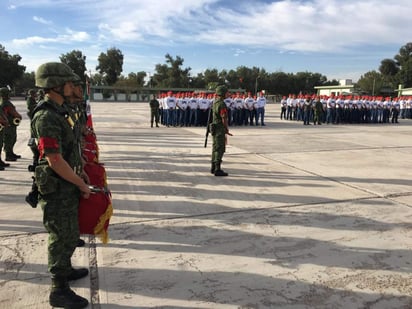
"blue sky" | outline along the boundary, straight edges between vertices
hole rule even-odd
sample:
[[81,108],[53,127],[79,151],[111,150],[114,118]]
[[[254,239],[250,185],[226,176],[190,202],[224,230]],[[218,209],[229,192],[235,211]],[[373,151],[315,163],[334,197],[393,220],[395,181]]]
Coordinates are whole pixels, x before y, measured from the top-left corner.
[[73,50],[80,50],[86,57],[86,68],[94,73],[99,54],[113,47],[120,49],[124,56],[123,74],[142,71],[153,73],[156,64],[164,64],[167,52],[173,57],[179,56],[184,59],[183,67],[190,67],[192,76],[207,69],[230,70],[242,66],[263,68],[268,72],[280,71],[290,73],[306,71],[320,73],[331,79],[351,79],[355,81],[363,74],[372,70],[378,70],[381,60],[394,57],[401,47],[412,40],[410,29],[412,10],[409,0],[322,0],[306,1],[282,0],[278,1],[260,0],[251,1],[239,0],[98,0],[3,0],[0,5],[1,43],[10,54],[19,54],[22,58],[21,64],[26,66],[28,71],[34,71],[43,62],[58,61],[60,56]]

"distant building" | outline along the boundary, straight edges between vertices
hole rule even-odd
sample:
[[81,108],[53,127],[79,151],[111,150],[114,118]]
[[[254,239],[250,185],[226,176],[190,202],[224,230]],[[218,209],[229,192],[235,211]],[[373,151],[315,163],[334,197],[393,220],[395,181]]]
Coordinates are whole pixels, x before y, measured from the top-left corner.
[[394,91],[398,93],[398,97],[401,96],[411,96],[412,94],[412,88],[403,88],[403,86],[401,85],[399,85],[397,90]]
[[337,95],[341,95],[352,94],[354,91],[354,84],[353,84],[351,79],[346,79],[342,80],[339,80],[339,85],[329,86],[316,86],[313,88],[317,91],[317,95],[324,95],[329,96],[332,94]]

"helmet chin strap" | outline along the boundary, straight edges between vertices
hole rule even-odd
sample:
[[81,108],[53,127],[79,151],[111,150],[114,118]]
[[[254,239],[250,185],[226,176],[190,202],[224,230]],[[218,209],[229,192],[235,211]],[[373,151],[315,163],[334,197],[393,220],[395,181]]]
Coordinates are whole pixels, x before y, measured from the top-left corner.
[[50,89],[54,92],[63,98],[63,99],[66,103],[68,101],[70,97],[69,96],[65,96],[64,93],[64,85]]

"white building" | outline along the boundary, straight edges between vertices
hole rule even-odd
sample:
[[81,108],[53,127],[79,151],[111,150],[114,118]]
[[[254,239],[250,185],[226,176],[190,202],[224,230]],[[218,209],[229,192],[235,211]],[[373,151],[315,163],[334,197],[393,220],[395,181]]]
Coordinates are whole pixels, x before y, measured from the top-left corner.
[[352,94],[354,91],[354,84],[353,84],[351,79],[342,79],[344,80],[339,80],[339,85],[329,86],[315,86],[314,89],[317,90],[317,95],[324,95],[329,96],[332,94],[337,95],[341,95]]

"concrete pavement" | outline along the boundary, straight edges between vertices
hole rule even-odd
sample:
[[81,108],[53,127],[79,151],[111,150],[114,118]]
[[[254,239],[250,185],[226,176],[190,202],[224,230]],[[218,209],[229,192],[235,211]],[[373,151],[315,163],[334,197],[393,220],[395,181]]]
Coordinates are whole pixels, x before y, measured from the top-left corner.
[[[112,103],[92,102],[93,121],[100,149],[100,159],[105,165],[112,194],[114,211],[109,230],[110,241],[106,246],[93,237],[85,237],[87,247],[76,249],[73,261],[74,266],[89,267],[92,275],[73,284],[72,288],[79,294],[89,298],[91,308],[372,308],[412,308],[412,239],[412,169],[412,120],[402,120],[397,124],[304,126],[298,122],[279,120],[279,105],[269,104],[266,111],[266,127],[233,127],[222,167],[229,173],[230,177],[215,177],[210,174],[211,138],[207,149],[203,147],[205,128],[150,128],[148,103]],[[18,129],[18,141],[15,150],[24,157],[5,171],[0,171],[0,308],[48,308],[49,280],[46,251],[47,235],[43,230],[41,209],[32,209],[23,199],[30,188],[31,180],[27,167],[32,157],[27,145],[29,121],[25,117]],[[25,101],[13,100],[21,114],[25,114]]]

